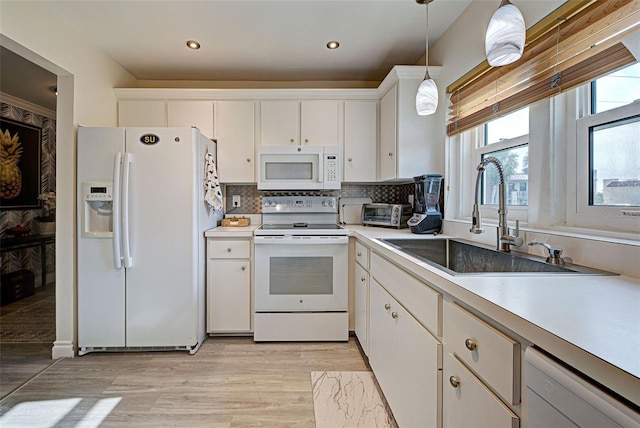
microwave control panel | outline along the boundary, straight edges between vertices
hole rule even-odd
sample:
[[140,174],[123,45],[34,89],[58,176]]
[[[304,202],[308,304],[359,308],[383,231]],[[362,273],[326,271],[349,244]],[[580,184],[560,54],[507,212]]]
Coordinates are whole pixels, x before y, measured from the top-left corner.
[[339,153],[336,149],[335,153],[328,152],[328,147],[325,147],[324,160],[324,189],[339,189],[341,180],[339,167],[340,161]]

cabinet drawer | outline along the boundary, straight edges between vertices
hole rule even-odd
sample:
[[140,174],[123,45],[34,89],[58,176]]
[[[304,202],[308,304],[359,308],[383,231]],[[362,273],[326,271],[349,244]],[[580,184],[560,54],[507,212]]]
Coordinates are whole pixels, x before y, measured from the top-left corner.
[[520,403],[521,396],[520,387],[521,370],[520,357],[520,344],[485,322],[454,303],[446,303],[444,309],[444,337],[447,344],[448,352],[452,352],[481,379],[508,402],[515,405]]
[[370,274],[374,278],[401,304],[424,326],[436,336],[441,336],[441,317],[442,295],[423,283],[381,257],[375,253],[371,253],[371,263]]
[[360,243],[361,242],[356,241],[355,246],[355,258],[358,263],[367,270],[369,270],[369,260],[370,252],[369,248]]
[[222,258],[231,258],[235,259],[244,258],[250,258],[250,240],[233,240],[209,239],[207,246],[207,255],[209,259]]
[[519,417],[499,399],[461,363],[453,355],[447,355],[444,362],[443,379],[443,427],[458,427],[517,428],[519,424]]

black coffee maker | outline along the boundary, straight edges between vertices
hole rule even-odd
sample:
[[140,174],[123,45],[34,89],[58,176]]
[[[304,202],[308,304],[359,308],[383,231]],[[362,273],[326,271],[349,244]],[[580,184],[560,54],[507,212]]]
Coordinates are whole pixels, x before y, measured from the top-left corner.
[[410,228],[411,232],[418,234],[435,234],[441,231],[443,215],[443,200],[442,175],[438,174],[427,174],[420,176],[414,177],[415,186],[413,208],[413,217],[406,222]]

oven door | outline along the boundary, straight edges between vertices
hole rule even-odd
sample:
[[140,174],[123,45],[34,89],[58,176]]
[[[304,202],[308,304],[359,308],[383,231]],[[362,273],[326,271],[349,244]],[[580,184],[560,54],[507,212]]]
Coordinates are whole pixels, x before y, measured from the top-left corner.
[[347,267],[348,247],[348,236],[255,236],[255,268],[254,272],[255,304],[255,312],[311,312],[348,311],[348,271]]

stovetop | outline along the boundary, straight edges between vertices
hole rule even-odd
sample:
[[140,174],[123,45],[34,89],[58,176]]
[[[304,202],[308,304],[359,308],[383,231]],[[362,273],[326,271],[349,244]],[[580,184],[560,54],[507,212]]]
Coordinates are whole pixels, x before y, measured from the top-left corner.
[[348,231],[338,225],[337,217],[338,209],[336,198],[323,196],[276,196],[263,199],[263,225],[253,233],[258,236],[296,235],[300,236],[309,235],[317,236],[322,235],[347,235]]

